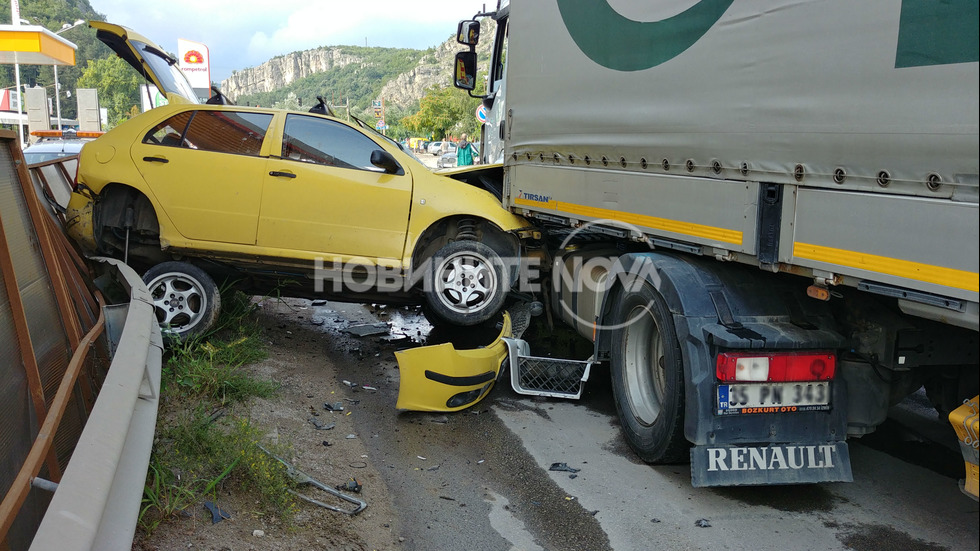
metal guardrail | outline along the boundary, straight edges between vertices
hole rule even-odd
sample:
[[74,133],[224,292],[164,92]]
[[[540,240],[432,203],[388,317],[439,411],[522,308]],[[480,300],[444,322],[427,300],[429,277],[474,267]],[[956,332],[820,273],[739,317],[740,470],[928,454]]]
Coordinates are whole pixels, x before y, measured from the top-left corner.
[[114,265],[121,283],[130,291],[130,303],[108,314],[108,325],[125,320],[107,376],[68,466],[29,549],[72,551],[131,549],[153,442],[159,396],[163,342],[153,310],[153,301],[139,276],[125,264],[113,259],[98,259]]

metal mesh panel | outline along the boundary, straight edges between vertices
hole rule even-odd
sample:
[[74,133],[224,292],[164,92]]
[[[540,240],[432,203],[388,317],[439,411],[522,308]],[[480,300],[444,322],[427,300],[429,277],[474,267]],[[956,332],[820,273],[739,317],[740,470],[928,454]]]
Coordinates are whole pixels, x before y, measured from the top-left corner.
[[517,384],[526,392],[541,392],[556,395],[566,395],[577,398],[580,394],[583,380],[587,375],[590,362],[584,361],[565,360],[546,358],[521,356],[519,360]]
[[[38,427],[29,393],[25,370],[4,275],[0,271],[0,420],[0,496],[6,495],[28,454]],[[11,233],[23,235],[29,229],[23,197],[19,192],[19,182],[8,147],[0,147],[0,221],[9,242]],[[42,515],[47,501],[40,499],[36,492],[32,490],[6,537],[12,549],[27,549]]]

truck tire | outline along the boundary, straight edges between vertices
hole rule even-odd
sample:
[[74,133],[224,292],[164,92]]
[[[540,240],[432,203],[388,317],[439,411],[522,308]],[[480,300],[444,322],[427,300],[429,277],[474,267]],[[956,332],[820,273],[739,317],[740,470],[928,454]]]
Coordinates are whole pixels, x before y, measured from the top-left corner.
[[168,261],[153,266],[144,273],[143,280],[149,290],[154,303],[156,317],[165,338],[170,343],[182,341],[205,333],[214,325],[220,312],[220,293],[214,281],[206,272],[195,266],[186,262]]
[[431,259],[424,290],[426,305],[426,315],[436,326],[440,323],[463,326],[477,325],[491,319],[503,306],[509,287],[508,278],[499,255],[490,247],[478,241],[461,240],[449,243],[436,252]]
[[616,408],[628,443],[641,459],[649,463],[660,464],[682,463],[689,460],[689,445],[684,436],[684,371],[681,353],[671,315],[665,301],[651,285],[646,283],[637,291],[625,291],[614,308],[611,319],[616,327],[612,332],[611,353],[611,380]]

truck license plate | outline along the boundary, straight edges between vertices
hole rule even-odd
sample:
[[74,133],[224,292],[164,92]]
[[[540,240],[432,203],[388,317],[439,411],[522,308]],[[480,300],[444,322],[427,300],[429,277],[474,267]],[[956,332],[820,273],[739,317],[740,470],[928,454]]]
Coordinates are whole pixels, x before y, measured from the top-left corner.
[[734,384],[719,385],[717,393],[717,414],[768,413],[787,413],[830,409],[830,382],[809,382]]

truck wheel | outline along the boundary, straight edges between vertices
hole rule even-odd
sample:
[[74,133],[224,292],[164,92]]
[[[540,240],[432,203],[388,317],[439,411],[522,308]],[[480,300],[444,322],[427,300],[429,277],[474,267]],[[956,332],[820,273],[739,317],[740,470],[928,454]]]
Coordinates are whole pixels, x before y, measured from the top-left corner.
[[143,277],[154,302],[156,316],[166,339],[179,341],[202,334],[212,327],[218,317],[220,310],[220,294],[216,284],[208,274],[199,268],[186,262],[168,261],[156,265],[147,270]]
[[478,241],[463,240],[449,243],[435,253],[432,258],[424,291],[427,308],[426,313],[435,324],[441,323],[465,326],[477,325],[490,319],[503,305],[509,288],[508,279],[500,258],[492,248]]
[[626,291],[614,308],[612,320],[618,327],[612,331],[611,372],[613,393],[617,410],[627,441],[640,458],[649,463],[664,464],[685,462],[689,460],[689,445],[684,436],[684,372],[681,353],[671,315],[664,300],[652,286],[645,284],[637,291]]

